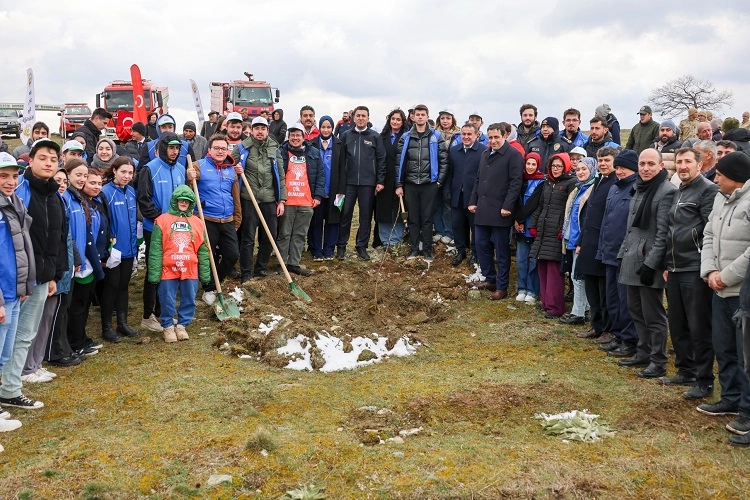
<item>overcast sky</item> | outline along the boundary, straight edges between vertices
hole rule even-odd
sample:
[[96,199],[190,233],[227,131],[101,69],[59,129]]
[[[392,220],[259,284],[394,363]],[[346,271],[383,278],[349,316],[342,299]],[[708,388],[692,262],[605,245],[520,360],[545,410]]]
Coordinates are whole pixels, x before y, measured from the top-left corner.
[[[746,51],[750,21],[750,3],[746,0],[707,1],[611,2],[582,0],[497,2],[456,0],[379,0],[375,2],[332,1],[324,3],[293,0],[238,2],[61,2],[0,0],[0,45],[3,76],[0,80],[0,102],[22,102],[28,66],[35,71],[37,103],[95,102],[95,96],[110,80],[129,79],[129,65],[138,63],[143,77],[170,88],[170,110],[180,125],[186,120],[197,120],[189,85],[191,77],[198,84],[205,112],[210,108],[209,82],[242,79],[245,70],[279,88],[287,122],[294,121],[302,104],[313,104],[318,118],[326,113],[338,120],[342,111],[363,103],[371,108],[371,121],[380,127],[391,108],[426,103],[433,118],[440,109],[450,108],[461,123],[470,112],[479,111],[486,125],[497,121],[519,122],[519,104],[530,101],[539,107],[539,117],[560,116],[567,107],[580,109],[585,121],[599,104],[608,103],[625,129],[633,125],[652,88],[688,72],[734,92],[735,105],[719,115],[737,117],[750,106],[750,72]],[[56,131],[57,116],[38,113]]]

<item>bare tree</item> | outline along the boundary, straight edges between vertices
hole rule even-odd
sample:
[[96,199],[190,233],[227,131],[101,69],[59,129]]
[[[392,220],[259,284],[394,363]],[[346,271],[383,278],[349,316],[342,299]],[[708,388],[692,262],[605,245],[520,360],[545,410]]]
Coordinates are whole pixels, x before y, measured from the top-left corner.
[[668,82],[662,86],[653,90],[648,100],[655,112],[662,116],[672,118],[687,112],[690,107],[719,112],[722,108],[731,106],[734,102],[732,90],[718,90],[710,80],[699,80],[689,73]]

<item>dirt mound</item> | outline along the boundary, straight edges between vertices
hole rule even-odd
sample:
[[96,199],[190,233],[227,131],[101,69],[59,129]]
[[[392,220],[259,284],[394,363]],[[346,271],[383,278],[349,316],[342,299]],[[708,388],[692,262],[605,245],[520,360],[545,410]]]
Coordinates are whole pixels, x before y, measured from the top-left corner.
[[[464,299],[468,286],[460,275],[469,269],[456,270],[450,266],[450,256],[442,254],[429,266],[421,259],[408,261],[403,257],[388,256],[381,263],[382,253],[368,263],[351,260],[307,264],[315,272],[312,276],[303,278],[294,275],[295,282],[313,299],[308,304],[293,296],[282,274],[260,280],[254,280],[245,287],[245,298],[240,319],[221,323],[222,335],[215,345],[220,346],[226,342],[235,346],[232,353],[243,354],[243,349],[252,354],[258,354],[267,362],[275,366],[285,366],[296,356],[280,355],[275,351],[300,334],[313,342],[322,331],[342,340],[344,352],[351,348],[351,340],[357,337],[387,337],[386,346],[390,350],[400,340],[449,319],[449,301]],[[311,361],[314,370],[321,367],[320,355],[312,344]],[[263,332],[262,324],[268,325],[278,315],[284,318],[276,320],[270,333]],[[230,281],[226,289],[231,290],[237,285]]]

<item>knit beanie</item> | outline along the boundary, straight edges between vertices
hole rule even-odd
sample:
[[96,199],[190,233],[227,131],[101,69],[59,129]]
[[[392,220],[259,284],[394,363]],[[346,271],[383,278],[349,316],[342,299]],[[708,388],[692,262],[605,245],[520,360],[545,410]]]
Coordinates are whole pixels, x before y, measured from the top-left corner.
[[621,166],[629,169],[634,172],[638,172],[638,155],[634,151],[630,150],[624,150],[617,155],[614,160],[614,167]]
[[183,127],[183,131],[186,130],[192,130],[193,132],[197,132],[195,123],[192,121],[186,121]]
[[743,152],[738,151],[727,154],[720,159],[716,166],[716,171],[733,181],[744,183],[750,178],[750,156],[749,156]]
[[555,134],[559,134],[559,121],[557,118],[553,117],[547,117],[542,121],[540,126],[547,125],[553,128]]
[[722,132],[727,132],[733,129],[736,129],[740,127],[740,123],[738,119],[733,117],[727,117],[723,122],[721,128]]
[[145,136],[146,134],[146,128],[144,124],[140,122],[135,122],[132,127],[132,131],[140,133],[140,134]]
[[660,129],[662,127],[670,127],[676,135],[678,131],[677,127],[673,120],[668,120],[663,121],[660,125]]

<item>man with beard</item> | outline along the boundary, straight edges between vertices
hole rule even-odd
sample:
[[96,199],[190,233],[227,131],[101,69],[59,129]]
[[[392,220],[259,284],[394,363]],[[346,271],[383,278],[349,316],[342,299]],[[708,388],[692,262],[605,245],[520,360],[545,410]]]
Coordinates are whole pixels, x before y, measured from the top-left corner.
[[[145,166],[150,162],[156,159],[160,154],[158,150],[160,138],[147,142],[146,147],[142,147],[140,151],[139,163],[139,167]],[[163,114],[156,119],[157,134],[159,138],[166,133],[175,133],[175,127],[176,123],[173,117],[168,114]],[[180,147],[178,156],[176,162],[185,169],[188,155],[195,159],[195,154],[192,148],[188,142],[183,140]],[[167,198],[164,213],[169,209],[169,198]],[[88,140],[87,142],[87,152],[88,150]]]
[[552,155],[564,152],[567,153],[574,147],[560,138],[559,131],[559,122],[557,118],[553,117],[547,117],[542,121],[539,135],[528,142],[526,148],[527,153],[534,152],[540,155],[541,159],[540,171],[546,173],[547,164],[548,160]]
[[588,140],[588,136],[582,133],[580,129],[580,125],[581,121],[580,116],[580,111],[573,108],[569,108],[564,113],[564,130],[560,131],[560,137],[566,142],[571,145],[571,148],[576,147],[583,147]]
[[96,146],[102,133],[101,131],[106,127],[108,122],[113,116],[103,108],[96,108],[92,113],[91,118],[87,119],[81,127],[76,132],[81,134],[85,139],[86,144],[85,151],[89,165],[96,154]]
[[300,110],[300,123],[303,127],[304,141],[311,141],[319,136],[320,132],[315,122],[315,111],[313,107],[309,105],[305,105]]
[[535,138],[540,127],[537,118],[538,109],[532,104],[523,104],[520,108],[521,124],[520,122],[517,128],[518,142],[525,148],[528,143],[531,139]]
[[608,146],[617,149],[621,148],[619,144],[612,140],[612,136],[604,119],[600,115],[595,115],[590,121],[589,139],[583,147],[585,150],[588,157],[597,157],[599,149],[605,146]]
[[241,114],[236,112],[232,112],[227,115],[225,122],[226,126],[226,135],[228,147],[231,154],[237,146],[244,138],[242,135],[242,125],[243,119]]
[[620,126],[619,121],[614,114],[611,113],[611,109],[609,105],[605,103],[595,109],[595,116],[600,116],[612,135],[612,143],[621,144]]
[[196,134],[196,127],[195,123],[191,121],[187,121],[183,126],[183,134],[179,136],[180,139],[186,141],[192,148],[196,156],[192,159],[197,160],[203,158],[206,151],[207,143],[207,139],[201,136]]
[[662,153],[662,159],[664,163],[664,167],[670,173],[667,175],[672,176],[675,172],[675,151],[680,148],[681,143],[677,138],[677,128],[675,124],[672,120],[666,120],[660,124],[658,140],[651,147]]

